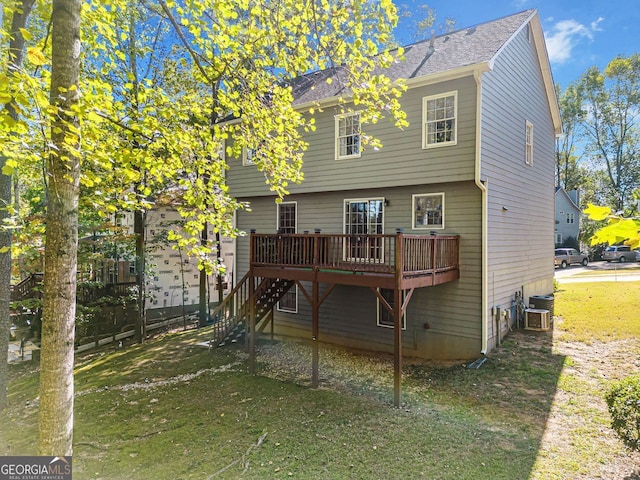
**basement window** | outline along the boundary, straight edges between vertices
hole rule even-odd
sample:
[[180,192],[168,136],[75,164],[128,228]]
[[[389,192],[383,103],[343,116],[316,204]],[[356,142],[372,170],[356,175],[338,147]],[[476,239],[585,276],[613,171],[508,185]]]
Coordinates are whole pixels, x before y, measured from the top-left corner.
[[[381,299],[377,298],[377,325],[381,327],[394,328],[394,322],[393,315],[380,300]],[[394,290],[390,289],[377,289],[392,309],[394,307]],[[402,318],[402,330],[406,330],[406,313]],[[404,290],[402,294],[403,302],[406,295]]]

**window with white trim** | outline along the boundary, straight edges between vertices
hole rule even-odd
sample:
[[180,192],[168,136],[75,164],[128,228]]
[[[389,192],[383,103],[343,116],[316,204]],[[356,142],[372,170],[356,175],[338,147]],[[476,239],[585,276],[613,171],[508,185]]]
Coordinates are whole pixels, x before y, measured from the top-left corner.
[[444,193],[433,193],[431,194],[415,194],[412,196],[413,214],[413,229],[444,229]]
[[298,313],[298,289],[297,285],[294,285],[286,292],[280,300],[277,305],[277,310],[280,311],[290,313]]
[[423,97],[423,148],[429,148],[448,145],[455,145],[457,142],[457,92],[453,91],[438,95]]
[[289,234],[293,234],[297,232],[297,202],[283,202],[277,205],[277,212],[278,220],[277,229],[279,233]]
[[534,130],[533,124],[526,120],[525,137],[525,163],[531,167],[533,163],[533,128]]
[[[218,148],[218,149],[217,153],[218,157],[217,161],[223,166],[221,174],[223,179],[226,179],[226,168],[225,170],[224,166],[226,163],[226,143],[225,139],[221,139],[221,142]],[[244,154],[243,152],[243,156],[244,158]]]
[[221,162],[226,160],[226,142],[224,138],[223,137],[220,141],[220,145],[219,145],[217,153],[218,154],[218,158]]
[[562,233],[557,233],[556,231],[556,239],[555,241],[556,245],[561,245],[563,241],[563,238]]
[[574,213],[570,212],[569,211],[566,215],[566,223],[569,224],[573,224],[575,220],[575,218]]
[[361,139],[360,116],[359,112],[335,115],[335,159],[339,159],[356,158],[361,156]]
[[243,148],[243,154],[242,161],[244,166],[254,165],[256,161],[254,161],[257,151],[256,149],[248,148]]
[[[393,315],[380,300],[381,299],[377,298],[377,326],[392,328],[394,327],[394,320]],[[378,289],[378,291],[387,302],[392,309],[394,308],[394,289],[382,289]],[[406,312],[402,317],[402,330],[406,330]],[[403,302],[407,292],[403,291],[402,296]]]
[[367,199],[345,200],[345,212],[344,233],[348,235],[345,246],[346,257],[350,259],[374,260],[382,260],[384,256],[381,237],[371,237],[371,235],[383,235],[383,212],[384,198],[377,199]]
[[[283,202],[277,205],[277,232],[285,234],[293,234],[297,233],[297,202]],[[294,313],[298,313],[298,288],[295,284],[282,296],[277,305],[277,310],[283,312]]]

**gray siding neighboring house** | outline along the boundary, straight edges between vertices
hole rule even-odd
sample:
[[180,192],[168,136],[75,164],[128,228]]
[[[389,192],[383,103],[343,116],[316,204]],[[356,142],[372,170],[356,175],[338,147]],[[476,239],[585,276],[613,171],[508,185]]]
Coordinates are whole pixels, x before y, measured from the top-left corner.
[[557,187],[555,193],[555,242],[557,246],[562,246],[569,237],[574,237],[577,241],[580,230],[580,226],[581,210],[579,206],[579,192],[575,190],[566,191],[563,187]]
[[[494,318],[496,307],[511,312],[516,291],[525,295],[548,294],[553,291],[554,203],[554,138],[560,131],[560,118],[539,18],[533,9],[407,46],[404,60],[385,72],[389,77],[406,79],[409,88],[401,100],[411,126],[401,131],[385,120],[362,129],[383,141],[381,150],[367,150],[352,158],[335,160],[337,100],[339,82],[325,83],[331,72],[312,73],[296,86],[297,103],[302,111],[319,101],[323,108],[316,116],[317,130],[306,138],[310,146],[304,157],[304,183],[291,186],[285,205],[294,213],[295,232],[345,233],[345,208],[349,202],[381,199],[381,232],[390,234],[401,228],[406,233],[460,235],[460,278],[454,282],[416,290],[409,304],[402,334],[403,354],[423,358],[470,359],[490,351],[508,330],[509,317]],[[321,341],[376,351],[393,351],[393,329],[380,325],[378,301],[369,288],[337,285],[322,305],[319,324]],[[277,233],[280,208],[264,185],[264,176],[251,166],[243,166],[241,159],[229,159],[228,183],[234,196],[251,203],[251,211],[238,211],[237,226],[245,232],[255,228],[258,233]],[[455,103],[455,140],[425,146],[425,105],[438,98]],[[311,312],[304,296],[292,294],[287,308],[276,311],[275,327],[276,333],[311,338]],[[417,225],[419,199],[436,199],[443,217],[434,225]],[[239,237],[236,244],[236,279],[249,270],[249,237]]]

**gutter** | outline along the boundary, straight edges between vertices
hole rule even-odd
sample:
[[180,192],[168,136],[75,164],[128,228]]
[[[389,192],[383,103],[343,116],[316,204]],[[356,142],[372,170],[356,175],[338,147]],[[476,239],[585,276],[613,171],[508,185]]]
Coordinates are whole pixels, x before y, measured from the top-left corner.
[[482,74],[489,69],[480,68],[474,71],[474,79],[477,85],[476,102],[476,137],[475,160],[475,176],[474,180],[476,185],[480,190],[482,199],[481,228],[481,284],[482,288],[481,292],[482,316],[481,327],[482,339],[481,354],[486,355],[488,348],[488,327],[489,323],[488,312],[488,206],[488,191],[487,182],[481,180],[481,127],[482,105]]
[[[415,78],[403,79],[398,79],[392,83],[397,86],[399,80],[404,80],[407,89],[417,88],[429,85],[457,79],[472,75],[476,76],[479,72],[490,71],[491,65],[487,62],[478,63]],[[321,99],[293,104],[294,109],[298,111],[306,111],[312,108],[327,108],[333,106],[338,105],[342,102],[349,103],[352,99],[352,95],[348,93],[343,95],[337,95]]]

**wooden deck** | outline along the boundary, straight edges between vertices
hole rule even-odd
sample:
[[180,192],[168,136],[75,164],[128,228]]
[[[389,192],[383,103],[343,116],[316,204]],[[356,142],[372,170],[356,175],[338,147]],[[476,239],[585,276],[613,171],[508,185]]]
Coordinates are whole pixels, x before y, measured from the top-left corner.
[[[251,280],[250,287],[259,278],[273,282],[294,281],[309,302],[312,312],[311,338],[312,342],[312,386],[317,387],[319,380],[319,308],[336,285],[351,285],[369,287],[380,302],[393,316],[394,372],[394,405],[399,406],[401,402],[402,350],[401,320],[416,288],[432,286],[457,280],[459,276],[459,237],[448,235],[405,235],[399,232],[394,235],[326,234],[258,234],[252,231],[250,238],[250,267],[247,277]],[[251,310],[249,317],[249,328],[250,372],[255,372],[255,357],[256,301],[258,297],[254,288],[250,288],[249,295]],[[388,302],[379,289],[393,289],[393,302]],[[319,283],[330,284],[321,297]],[[311,282],[310,289],[300,282]]]
[[259,234],[252,232],[250,239],[250,262],[253,275],[271,278],[280,278],[294,280],[403,290],[431,286],[453,281],[459,278],[459,237],[450,235],[406,235],[402,233],[390,235],[308,234]]

